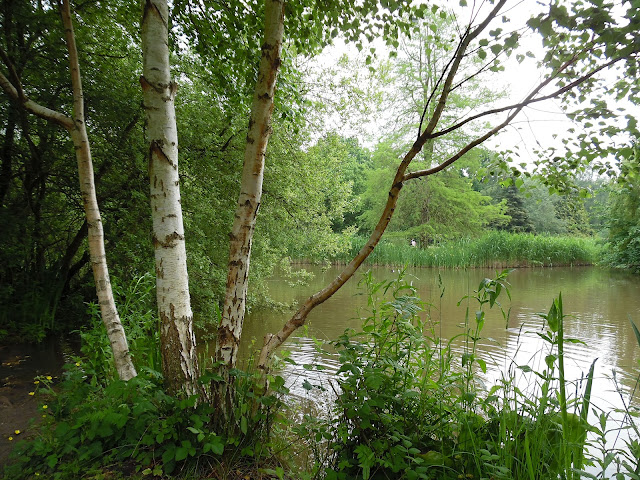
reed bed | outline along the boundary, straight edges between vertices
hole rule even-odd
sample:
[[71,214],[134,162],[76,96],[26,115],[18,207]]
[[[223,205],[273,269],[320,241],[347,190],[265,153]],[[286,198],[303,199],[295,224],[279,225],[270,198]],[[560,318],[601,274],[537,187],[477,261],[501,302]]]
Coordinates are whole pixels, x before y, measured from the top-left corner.
[[[479,267],[505,268],[509,267],[562,266],[591,265],[597,263],[601,253],[601,249],[594,238],[562,236],[552,236],[491,231],[481,237],[473,239],[465,238],[422,248],[403,243],[382,240],[365,263],[377,265],[450,268]],[[330,259],[333,263],[347,263],[361,249],[367,239],[360,237],[352,237],[350,249]],[[325,259],[305,258],[314,261]]]

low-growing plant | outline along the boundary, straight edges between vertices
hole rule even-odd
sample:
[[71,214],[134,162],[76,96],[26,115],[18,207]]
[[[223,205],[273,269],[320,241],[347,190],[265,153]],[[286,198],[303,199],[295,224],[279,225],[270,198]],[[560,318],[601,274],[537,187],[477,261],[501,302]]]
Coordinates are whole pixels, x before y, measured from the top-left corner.
[[[485,320],[485,309],[500,305],[498,296],[507,291],[506,270],[493,279],[484,279],[467,301],[477,304],[475,316],[468,305],[463,333],[445,343],[437,334],[435,323],[428,314],[429,306],[416,297],[415,290],[400,277],[395,280],[376,283],[369,274],[365,278],[371,315],[364,320],[362,331],[347,330],[333,345],[339,353],[341,365],[337,381],[334,418],[323,421],[309,416],[297,432],[307,438],[315,438],[315,451],[322,444],[328,453],[317,457],[325,460],[324,473],[326,479],[458,479],[462,478],[535,479],[594,477],[583,469],[595,465],[587,449],[587,433],[593,429],[587,421],[594,364],[586,377],[586,384],[579,394],[568,396],[571,384],[564,377],[564,343],[578,341],[564,338],[562,296],[555,299],[548,314],[544,314],[545,326],[538,334],[547,345],[542,372],[527,365],[513,365],[496,385],[487,389],[477,376],[487,372],[487,364],[477,350]],[[453,361],[460,354],[460,363]]]
[[[261,391],[262,381],[260,373],[234,370],[229,374],[236,387],[233,424],[221,425],[216,407],[203,396],[176,397],[165,394],[161,374],[147,367],[141,368],[138,376],[126,382],[117,379],[107,382],[95,380],[95,365],[79,358],[66,366],[62,380],[54,386],[51,377],[37,378],[38,394],[42,402],[39,409],[44,420],[35,428],[35,435],[16,444],[9,464],[5,469],[5,479],[49,478],[64,479],[122,477],[158,477],[180,474],[206,477],[214,472],[217,478],[226,478],[230,469],[284,471],[275,458],[270,440],[274,424],[286,416],[279,414],[285,407],[282,398],[287,392],[282,377],[270,377],[271,389],[267,392]],[[207,370],[200,381],[205,385],[217,374]]]
[[[123,283],[116,277],[112,277],[112,287],[116,303],[119,307],[120,318],[127,335],[130,350],[134,363],[138,369],[146,367],[156,371],[161,370],[159,331],[155,300],[155,279],[151,273],[146,273],[135,278],[129,284]],[[87,311],[90,317],[89,325],[78,332],[81,338],[81,345],[80,349],[86,369],[88,369],[92,380],[102,382],[105,386],[117,377],[113,360],[113,354],[104,328],[102,324],[99,305],[90,302],[87,307]]]
[[[233,372],[243,398],[238,407],[244,414],[239,417],[240,427],[237,436],[227,436],[217,429],[216,408],[198,396],[178,398],[165,394],[160,374],[144,368],[137,377],[127,382],[116,380],[104,386],[99,382],[89,382],[82,364],[79,360],[76,364],[67,365],[63,380],[54,389],[47,379],[40,379],[40,395],[45,403],[39,408],[44,418],[36,436],[18,443],[12,453],[12,461],[5,470],[5,479],[32,478],[36,476],[59,479],[87,478],[93,472],[102,473],[112,471],[127,475],[133,473],[158,476],[184,470],[215,471],[221,464],[232,465],[249,461],[261,461],[271,456],[267,427],[271,426],[276,410],[284,407],[279,398],[285,391],[281,377],[274,378],[272,391],[268,394],[251,396],[246,394],[257,385],[256,376],[240,371]],[[252,409],[252,402],[261,407]]]

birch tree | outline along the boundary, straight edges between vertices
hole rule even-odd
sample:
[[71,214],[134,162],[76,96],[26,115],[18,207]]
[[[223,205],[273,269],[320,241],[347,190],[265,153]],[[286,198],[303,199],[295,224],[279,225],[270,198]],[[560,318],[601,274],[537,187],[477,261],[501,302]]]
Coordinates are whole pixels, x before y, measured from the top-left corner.
[[174,101],[177,89],[170,72],[168,31],[169,13],[167,0],[145,0],[143,6],[142,30],[143,71],[140,81],[142,86],[146,116],[146,133],[149,144],[148,158],[149,162],[150,195],[153,224],[153,240],[155,255],[158,312],[161,323],[161,349],[163,370],[169,391],[174,393],[183,390],[191,395],[197,392],[198,365],[196,351],[196,341],[193,329],[193,315],[190,302],[184,230],[179,185],[178,162],[178,143]]
[[121,380],[129,380],[137,375],[130,355],[126,338],[113,297],[106,259],[102,221],[96,196],[91,151],[86,126],[82,85],[78,56],[71,14],[69,0],[60,0],[60,9],[67,47],[73,99],[73,112],[71,117],[41,105],[27,97],[23,89],[19,76],[6,52],[0,51],[4,63],[8,71],[9,78],[0,72],[0,84],[5,93],[14,100],[19,107],[31,113],[54,123],[66,129],[75,148],[81,192],[88,230],[88,240],[91,264],[102,318],[113,352],[115,367]]
[[[338,29],[342,30],[354,40],[362,33],[371,36],[373,31],[384,31],[385,35],[398,34],[398,24],[389,25],[390,16],[383,18],[377,14],[380,7],[376,2],[361,7],[341,2],[302,2],[286,4],[288,15],[285,19],[285,2],[281,0],[265,0],[264,32],[260,63],[249,123],[241,181],[241,191],[239,196],[230,237],[230,249],[225,297],[223,303],[221,323],[218,332],[216,359],[227,367],[235,366],[244,321],[251,255],[251,244],[261,200],[266,151],[271,130],[270,124],[274,103],[276,81],[281,62],[280,58],[286,23],[291,29],[293,42],[297,47],[311,52],[338,34]],[[391,13],[400,11],[410,3],[404,0],[387,5]]]
[[252,239],[262,194],[266,151],[271,130],[270,124],[274,103],[276,81],[281,62],[281,54],[284,30],[284,0],[265,0],[265,30],[257,82],[253,100],[246,142],[240,192],[230,236],[230,249],[226,289],[218,335],[216,358],[225,365],[231,366],[235,365],[241,336],[246,305]]

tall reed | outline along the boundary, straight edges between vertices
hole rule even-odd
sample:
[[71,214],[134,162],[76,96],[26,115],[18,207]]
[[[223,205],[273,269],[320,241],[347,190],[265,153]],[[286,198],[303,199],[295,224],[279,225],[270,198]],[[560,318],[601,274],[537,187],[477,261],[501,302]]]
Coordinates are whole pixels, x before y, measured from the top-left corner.
[[[452,268],[475,267],[489,267],[498,268],[530,266],[562,266],[591,265],[598,261],[600,254],[600,248],[592,238],[562,236],[548,236],[498,231],[492,231],[476,239],[463,238],[432,246],[414,247],[405,242],[381,241],[366,261],[370,264],[400,266]],[[347,262],[362,248],[366,240],[360,236],[344,239],[351,242],[351,249],[328,260],[336,263]],[[316,258],[305,258],[312,261],[325,260]]]

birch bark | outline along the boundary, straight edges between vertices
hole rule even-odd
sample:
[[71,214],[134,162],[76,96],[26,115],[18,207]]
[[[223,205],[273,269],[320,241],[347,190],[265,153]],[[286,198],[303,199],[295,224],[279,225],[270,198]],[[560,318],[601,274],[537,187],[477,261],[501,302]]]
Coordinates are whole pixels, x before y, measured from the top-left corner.
[[157,299],[159,316],[161,320],[161,343],[163,371],[170,392],[175,393],[182,390],[189,394],[197,393],[198,369],[192,311],[190,303],[184,231],[179,184],[178,161],[178,144],[174,102],[177,88],[170,74],[168,38],[168,0],[145,0],[143,6],[142,30],[143,74],[140,79],[146,114],[146,133],[149,144],[148,158],[149,162],[150,190],[157,285]]
[[15,99],[21,107],[34,114],[64,127],[69,133],[75,148],[81,192],[88,229],[88,242],[92,269],[103,323],[105,326],[113,353],[115,366],[120,379],[128,380],[136,376],[136,371],[131,359],[124,330],[121,323],[114,300],[107,266],[102,222],[96,195],[91,152],[85,123],[83,93],[78,57],[70,9],[69,0],[61,0],[60,5],[68,51],[73,97],[73,114],[71,118],[59,112],[46,108],[27,98],[23,91],[18,77],[7,56],[2,52],[2,56],[9,69],[13,83],[0,73],[0,85],[7,94]]
[[230,236],[230,250],[226,291],[218,335],[216,358],[228,367],[233,367],[236,362],[245,313],[252,240],[256,220],[261,200],[265,155],[271,131],[270,123],[273,109],[273,101],[277,76],[279,70],[284,28],[284,0],[265,0],[265,31],[257,82],[253,102],[246,143],[240,193]]

